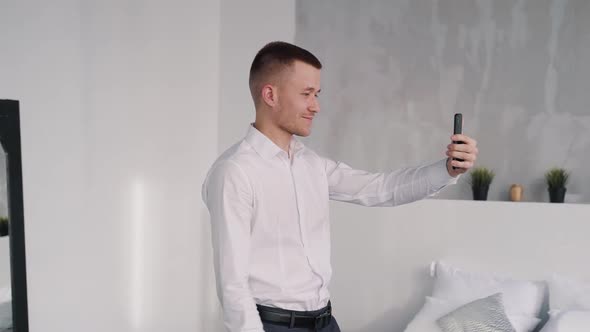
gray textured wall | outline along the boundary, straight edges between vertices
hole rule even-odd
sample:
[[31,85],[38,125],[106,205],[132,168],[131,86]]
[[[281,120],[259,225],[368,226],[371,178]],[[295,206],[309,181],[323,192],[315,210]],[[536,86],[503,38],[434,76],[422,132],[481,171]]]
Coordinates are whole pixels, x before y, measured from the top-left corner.
[[[442,158],[451,132],[453,112],[463,112],[465,120],[464,132],[477,139],[480,147],[479,165],[492,168],[497,175],[488,195],[491,200],[507,200],[510,183],[522,183],[525,201],[548,201],[543,173],[552,166],[564,167],[573,172],[566,200],[590,203],[590,94],[587,90],[590,80],[590,0],[487,0],[341,1],[299,1],[296,8],[296,43],[315,53],[323,61],[321,112],[306,143],[327,156],[344,161],[355,167],[370,170],[387,170]],[[441,194],[441,198],[472,199],[465,175],[459,184]]]

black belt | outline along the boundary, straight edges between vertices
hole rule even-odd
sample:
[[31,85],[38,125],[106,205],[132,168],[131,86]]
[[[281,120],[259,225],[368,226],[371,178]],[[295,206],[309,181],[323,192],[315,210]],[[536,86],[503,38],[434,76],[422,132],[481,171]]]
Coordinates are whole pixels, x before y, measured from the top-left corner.
[[290,328],[311,328],[317,330],[321,329],[329,325],[332,317],[331,312],[332,310],[330,301],[327,306],[319,310],[310,312],[288,310],[257,305],[257,307],[260,317],[263,322],[273,323],[287,326]]

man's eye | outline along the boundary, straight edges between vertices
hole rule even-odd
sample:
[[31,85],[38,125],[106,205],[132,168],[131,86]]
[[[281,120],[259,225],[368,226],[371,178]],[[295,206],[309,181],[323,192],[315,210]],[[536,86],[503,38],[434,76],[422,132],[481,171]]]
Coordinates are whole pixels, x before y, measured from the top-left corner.
[[304,93],[301,93],[305,96],[309,96],[311,94],[307,92]]

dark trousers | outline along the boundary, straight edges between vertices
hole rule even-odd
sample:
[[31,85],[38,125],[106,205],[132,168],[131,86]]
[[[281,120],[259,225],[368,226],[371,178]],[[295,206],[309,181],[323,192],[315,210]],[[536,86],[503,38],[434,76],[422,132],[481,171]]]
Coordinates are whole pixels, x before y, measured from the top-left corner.
[[[272,323],[263,322],[263,327],[265,332],[315,332],[315,329],[305,328],[293,328],[291,329],[287,326],[274,324]],[[341,331],[335,318],[333,315],[330,324],[324,328],[317,332],[341,332]]]

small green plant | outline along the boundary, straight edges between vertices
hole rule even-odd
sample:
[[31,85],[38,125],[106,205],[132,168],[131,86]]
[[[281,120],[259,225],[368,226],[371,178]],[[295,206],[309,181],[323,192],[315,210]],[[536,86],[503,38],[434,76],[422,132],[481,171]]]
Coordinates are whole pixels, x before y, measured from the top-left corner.
[[5,236],[7,236],[9,231],[9,225],[8,218],[3,216],[1,217],[0,218],[0,237]]
[[569,172],[562,168],[553,168],[545,173],[545,179],[549,189],[550,190],[561,188],[565,188],[569,178]]
[[477,167],[472,169],[470,173],[470,177],[469,182],[472,188],[490,187],[489,186],[493,180],[495,175],[493,171],[488,169],[484,167]]

